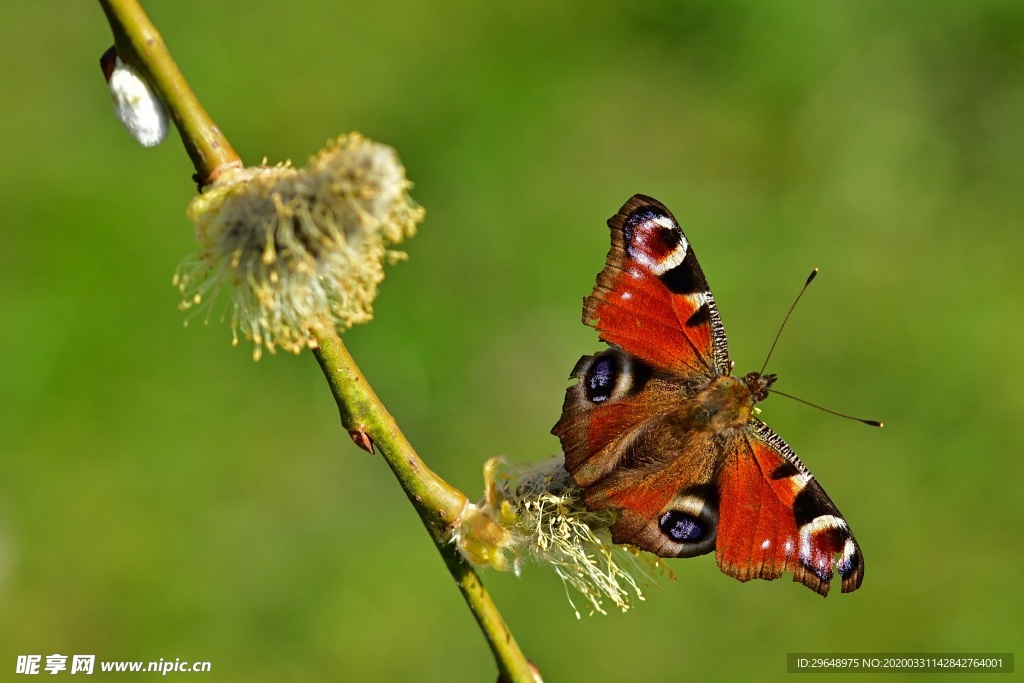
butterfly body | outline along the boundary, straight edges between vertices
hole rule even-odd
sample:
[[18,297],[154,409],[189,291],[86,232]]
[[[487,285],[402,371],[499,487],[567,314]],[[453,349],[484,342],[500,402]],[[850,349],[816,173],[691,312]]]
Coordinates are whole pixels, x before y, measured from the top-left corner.
[[613,542],[627,543],[665,557],[690,557],[715,551],[721,570],[741,580],[778,578],[784,570],[821,595],[827,594],[834,571],[838,567],[844,593],[858,588],[863,576],[863,557],[843,517],[787,444],[755,416],[755,405],[765,399],[777,376],[755,373],[734,377],[724,330],[711,291],[686,238],[672,214],[655,199],[636,194],[609,221],[613,245],[593,293],[584,302],[583,321],[596,327],[609,349],[580,359],[571,375],[580,381],[567,390],[562,417],[552,430],[562,442],[566,466],[590,510],[614,510],[619,514],[611,529]]

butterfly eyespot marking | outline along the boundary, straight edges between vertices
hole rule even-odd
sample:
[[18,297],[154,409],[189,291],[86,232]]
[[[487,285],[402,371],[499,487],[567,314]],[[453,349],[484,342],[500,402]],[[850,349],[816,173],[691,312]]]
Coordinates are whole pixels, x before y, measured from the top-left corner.
[[702,496],[693,494],[691,488],[691,493],[676,496],[657,518],[658,528],[665,537],[665,550],[671,550],[671,554],[678,557],[692,557],[714,551],[717,534],[718,514],[715,504]]
[[627,253],[633,258],[659,276],[677,269],[684,261],[690,252],[688,243],[677,223],[671,218],[653,206],[641,206],[633,211],[625,220],[623,226],[623,232]]
[[664,513],[659,520],[659,528],[672,540],[679,543],[695,542],[703,538],[708,530],[699,518],[685,512],[677,510],[671,510]]
[[643,388],[651,373],[647,366],[617,349],[611,349],[595,356],[583,359],[591,362],[582,365],[580,372],[581,382],[586,399],[593,403],[602,403],[611,399],[616,399]]
[[824,582],[828,583],[831,580],[836,553],[841,554],[838,566],[840,576],[845,578],[851,574],[857,552],[856,546],[853,541],[847,523],[840,517],[829,515],[822,515],[801,526],[799,530],[800,553],[799,557],[802,564]]
[[618,370],[612,357],[605,356],[595,360],[586,373],[584,383],[586,396],[591,402],[600,403],[611,397],[618,377]]

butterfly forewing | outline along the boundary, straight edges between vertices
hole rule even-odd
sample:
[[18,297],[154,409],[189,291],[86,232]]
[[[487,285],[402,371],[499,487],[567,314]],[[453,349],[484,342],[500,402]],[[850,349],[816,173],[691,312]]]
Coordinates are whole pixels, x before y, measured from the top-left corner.
[[605,267],[599,275],[594,291],[584,302],[583,321],[598,328],[602,340],[615,345],[659,368],[686,376],[700,375],[711,377],[728,371],[728,354],[725,333],[710,289],[694,253],[677,221],[664,205],[649,196],[635,195],[608,221],[612,243]]
[[756,578],[775,579],[784,571],[792,572],[796,579],[824,596],[828,593],[834,570],[838,567],[844,593],[859,588],[863,575],[863,557],[857,543],[839,510],[785,442],[766,425],[758,420],[752,420],[745,432],[742,447],[728,455],[719,486],[721,500],[717,555],[720,569],[741,580]]

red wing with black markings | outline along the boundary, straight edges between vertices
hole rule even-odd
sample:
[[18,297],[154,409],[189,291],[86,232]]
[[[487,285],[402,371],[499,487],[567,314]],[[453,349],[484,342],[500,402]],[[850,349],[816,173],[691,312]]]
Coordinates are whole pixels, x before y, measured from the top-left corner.
[[552,431],[560,438],[567,468],[590,510],[616,510],[620,515],[611,529],[613,542],[630,544],[663,557],[688,557],[714,551],[722,571],[741,580],[778,578],[784,571],[824,596],[838,568],[844,593],[859,588],[863,575],[863,554],[839,511],[785,442],[753,415],[755,404],[765,398],[776,376],[753,373],[741,378],[733,377],[724,329],[708,284],[686,236],[668,209],[650,197],[635,195],[609,221],[612,245],[593,292],[584,302],[583,320],[596,328],[610,349],[580,359],[571,376],[578,381],[567,390],[561,418]]
[[611,232],[611,249],[593,292],[584,302],[583,321],[597,327],[602,341],[618,346],[655,367],[686,376],[697,375],[711,377],[728,372],[728,353],[726,337],[712,294],[697,259],[676,219],[660,202],[644,195],[634,195],[608,222]]
[[742,581],[755,578],[776,579],[785,571],[791,572],[796,580],[823,595],[827,595],[834,572],[838,568],[843,592],[857,590],[863,578],[864,562],[860,548],[839,510],[783,439],[762,422],[752,418],[736,451],[728,455],[719,483],[720,514],[716,555],[721,570]]

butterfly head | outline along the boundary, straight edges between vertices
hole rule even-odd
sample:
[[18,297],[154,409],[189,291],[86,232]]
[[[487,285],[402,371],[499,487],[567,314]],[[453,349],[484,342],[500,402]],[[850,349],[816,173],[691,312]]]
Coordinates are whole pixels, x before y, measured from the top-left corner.
[[749,391],[755,404],[766,399],[770,387],[774,384],[777,379],[777,374],[762,374],[755,372],[751,372],[744,377],[742,381]]

